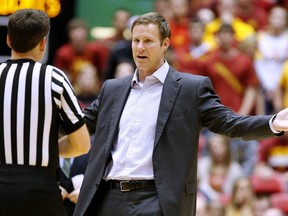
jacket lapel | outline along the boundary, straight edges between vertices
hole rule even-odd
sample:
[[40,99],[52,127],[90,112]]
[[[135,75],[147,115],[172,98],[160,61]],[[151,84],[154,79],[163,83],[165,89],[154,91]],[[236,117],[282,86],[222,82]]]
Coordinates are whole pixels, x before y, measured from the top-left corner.
[[180,89],[181,85],[177,80],[181,79],[175,72],[175,70],[170,67],[169,71],[165,80],[162,93],[157,121],[155,138],[155,142],[154,146],[156,146],[160,138],[168,118],[171,112],[173,106],[176,100],[178,93]]

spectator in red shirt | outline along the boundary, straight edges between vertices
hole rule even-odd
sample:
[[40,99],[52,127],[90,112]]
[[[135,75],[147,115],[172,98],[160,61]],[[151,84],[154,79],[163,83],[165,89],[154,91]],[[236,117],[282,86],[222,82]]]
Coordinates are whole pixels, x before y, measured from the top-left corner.
[[220,28],[217,34],[219,43],[219,47],[208,56],[203,63],[199,73],[210,77],[214,87],[222,102],[224,104],[236,112],[243,115],[252,114],[255,107],[255,102],[258,91],[259,82],[254,69],[252,59],[248,56],[240,52],[234,45],[234,31],[230,24],[223,24]]
[[170,0],[172,13],[171,19],[169,21],[170,26],[172,34],[171,37],[170,42],[170,46],[174,49],[178,47],[184,46],[188,44],[189,43],[188,28],[190,19],[189,8],[188,0]]
[[117,8],[113,13],[112,23],[114,30],[115,33],[111,36],[103,39],[99,39],[95,41],[95,43],[104,45],[111,49],[115,43],[119,42],[117,41],[125,40],[125,33],[127,29],[127,25],[128,21],[131,16],[131,12],[128,9],[124,8]]
[[190,42],[187,44],[183,46],[174,48],[173,52],[174,51],[176,59],[176,63],[175,65],[178,70],[193,73],[198,73],[194,71],[200,70],[199,69],[199,65],[203,58],[210,52],[212,48],[209,43],[204,42],[203,40],[203,36],[205,29],[205,27],[201,20],[197,18],[194,18],[190,21],[189,26],[189,36]]
[[80,65],[84,63],[88,63],[93,64],[97,68],[98,74],[97,74],[100,81],[102,77],[102,71],[104,67],[103,58],[106,52],[105,46],[96,46],[91,42],[89,42],[88,38],[89,30],[86,22],[80,19],[74,18],[68,22],[67,26],[67,30],[69,41],[57,49],[55,54],[54,63],[55,66],[63,70],[67,75],[73,85],[77,76],[79,72]]
[[288,174],[288,136],[286,133],[285,135],[278,138],[279,139],[272,138],[261,141],[261,144],[259,150],[259,164],[265,165],[277,172],[283,173],[287,172]]

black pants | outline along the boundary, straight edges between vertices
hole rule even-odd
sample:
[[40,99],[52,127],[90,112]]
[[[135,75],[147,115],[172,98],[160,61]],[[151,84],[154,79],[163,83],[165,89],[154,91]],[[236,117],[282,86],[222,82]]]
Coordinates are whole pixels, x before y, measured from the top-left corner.
[[163,216],[160,205],[159,200],[156,189],[149,189],[139,190],[127,192],[121,192],[119,188],[111,188],[111,186],[103,181],[102,181],[98,190],[88,210],[86,215],[92,216]]
[[0,215],[7,216],[20,216],[18,215],[27,216],[64,216],[66,215],[60,191],[57,182],[55,169],[37,167],[0,164]]

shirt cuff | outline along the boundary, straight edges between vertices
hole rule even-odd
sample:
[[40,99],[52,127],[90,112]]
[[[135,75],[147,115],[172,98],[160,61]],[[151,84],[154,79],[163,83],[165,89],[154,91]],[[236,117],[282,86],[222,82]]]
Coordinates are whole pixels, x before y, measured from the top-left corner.
[[271,130],[274,134],[279,134],[283,131],[277,131],[273,126],[273,121],[277,115],[273,115],[270,119],[269,121],[269,125]]

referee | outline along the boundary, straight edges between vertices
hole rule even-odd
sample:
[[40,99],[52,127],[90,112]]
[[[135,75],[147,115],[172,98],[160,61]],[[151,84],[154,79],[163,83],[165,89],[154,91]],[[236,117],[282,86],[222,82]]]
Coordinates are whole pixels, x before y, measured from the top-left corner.
[[[50,21],[48,16],[42,11],[30,9],[23,9],[17,11],[9,17],[8,26],[7,44],[12,50],[10,59],[0,64],[0,183],[0,214],[10,216],[22,215],[37,216],[60,216],[65,215],[62,198],[57,181],[57,172],[59,168],[59,154],[63,157],[74,157],[88,152],[90,148],[90,139],[83,119],[84,115],[75,96],[73,88],[64,73],[55,67],[40,63],[46,49],[46,37],[50,28]],[[58,129],[60,125],[67,134],[68,139],[58,141]]]

